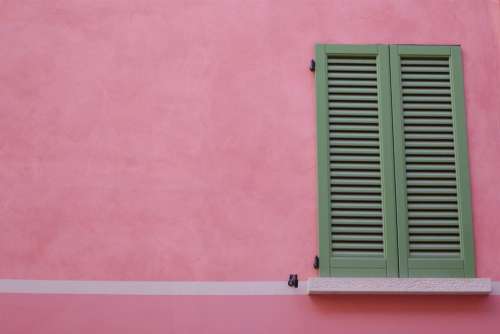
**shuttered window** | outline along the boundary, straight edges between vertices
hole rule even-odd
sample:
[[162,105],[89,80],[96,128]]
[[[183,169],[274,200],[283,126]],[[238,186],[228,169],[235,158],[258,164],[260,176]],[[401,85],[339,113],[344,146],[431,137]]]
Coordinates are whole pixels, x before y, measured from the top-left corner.
[[472,233],[466,135],[460,48],[456,47],[438,46],[390,46],[392,87],[393,113],[395,141],[395,162],[397,193],[399,268],[400,276],[423,277],[427,276],[458,277],[474,277],[474,264],[472,244]]
[[454,277],[474,277],[474,265],[463,94],[463,84],[459,46],[387,46],[317,45],[316,50],[316,74],[318,121],[319,231],[320,276]]

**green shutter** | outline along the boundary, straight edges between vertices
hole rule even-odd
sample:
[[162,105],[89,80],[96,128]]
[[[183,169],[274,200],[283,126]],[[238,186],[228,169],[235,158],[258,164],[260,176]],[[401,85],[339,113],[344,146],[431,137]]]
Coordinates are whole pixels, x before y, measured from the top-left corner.
[[389,46],[349,46],[317,45],[316,50],[316,78],[318,137],[319,217],[320,276],[398,276],[396,216],[394,177],[392,121],[390,95]]
[[394,128],[394,144],[398,231],[399,271],[401,277],[474,277],[474,262],[467,152],[466,133],[460,48],[455,46],[390,46],[390,52],[393,122]]

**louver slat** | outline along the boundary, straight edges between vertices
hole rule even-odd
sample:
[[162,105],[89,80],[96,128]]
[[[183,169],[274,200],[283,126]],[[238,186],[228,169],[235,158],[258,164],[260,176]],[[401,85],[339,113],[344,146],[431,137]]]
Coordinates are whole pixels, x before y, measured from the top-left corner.
[[455,47],[443,47],[391,46],[391,65],[394,130],[395,168],[397,193],[400,276],[459,277],[473,276],[474,272],[470,223],[470,206],[466,150],[464,139],[464,121],[461,82],[460,56],[459,49]]
[[320,193],[320,275],[325,276],[397,276],[397,257],[394,190],[392,155],[392,128],[390,109],[388,47],[369,46],[365,47],[318,46],[316,56],[316,74],[318,97],[318,166]]

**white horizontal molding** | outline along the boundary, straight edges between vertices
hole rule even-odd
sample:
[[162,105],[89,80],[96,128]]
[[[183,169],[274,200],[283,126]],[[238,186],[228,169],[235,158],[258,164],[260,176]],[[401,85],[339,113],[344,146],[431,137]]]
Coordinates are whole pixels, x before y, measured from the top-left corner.
[[44,294],[98,294],[121,295],[306,295],[306,284],[300,284],[298,288],[292,288],[287,285],[287,281],[252,281],[248,282],[242,281],[220,281],[216,282],[212,281],[89,281],[67,280],[34,280],[0,279],[0,293],[21,293]]
[[310,278],[307,283],[307,290],[309,294],[488,294],[492,292],[492,283],[490,279],[484,278],[457,279],[453,278],[328,278],[318,277],[316,278]]
[[[438,284],[431,284],[435,279],[416,279],[411,283],[413,279],[368,279],[314,278],[307,281],[300,281],[298,289],[289,287],[286,280],[280,281],[89,281],[67,280],[40,280],[0,279],[0,293],[35,294],[91,294],[114,295],[192,295],[196,296],[213,295],[296,295],[335,293],[357,293],[361,294],[374,293],[487,293],[493,286],[492,294],[500,296],[500,282],[492,282],[488,279],[474,279],[465,283],[459,280],[455,283],[453,291],[449,286],[450,280],[445,279]],[[406,289],[402,287],[402,280],[406,280]],[[448,280],[446,290],[444,284]],[[325,282],[330,279],[330,283]]]

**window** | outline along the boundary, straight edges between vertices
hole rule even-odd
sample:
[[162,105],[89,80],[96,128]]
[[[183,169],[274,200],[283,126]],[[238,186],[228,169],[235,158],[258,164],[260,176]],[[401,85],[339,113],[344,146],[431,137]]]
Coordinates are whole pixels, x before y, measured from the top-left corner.
[[475,277],[463,87],[460,46],[374,45],[316,45],[316,75],[319,195],[319,242],[320,276],[383,277]]

